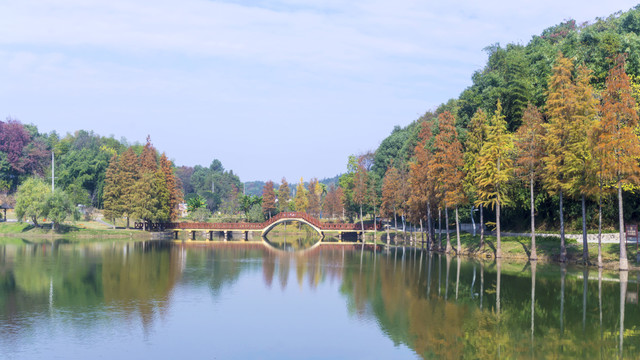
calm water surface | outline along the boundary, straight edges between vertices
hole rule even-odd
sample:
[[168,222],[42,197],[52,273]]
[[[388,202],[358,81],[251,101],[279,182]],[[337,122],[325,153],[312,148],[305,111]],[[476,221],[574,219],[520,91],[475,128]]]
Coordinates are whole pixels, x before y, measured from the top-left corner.
[[269,239],[277,248],[258,243],[179,244],[160,242],[24,245],[0,245],[0,358],[17,359],[155,358],[258,359],[309,358],[381,359],[442,358],[638,358],[640,354],[640,318],[638,275],[556,266],[471,261],[433,254],[399,249],[376,251],[338,245],[322,245],[303,252],[288,251],[305,245],[287,245],[287,241]]

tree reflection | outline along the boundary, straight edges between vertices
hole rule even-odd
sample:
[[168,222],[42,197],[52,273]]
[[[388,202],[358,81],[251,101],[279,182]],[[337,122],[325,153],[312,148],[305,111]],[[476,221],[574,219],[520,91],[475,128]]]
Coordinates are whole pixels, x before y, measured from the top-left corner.
[[[342,245],[323,245],[303,254],[275,252],[262,245],[239,243],[218,244],[205,247],[161,247],[149,243],[90,246],[27,246],[0,249],[0,323],[0,337],[16,336],[16,329],[32,326],[19,320],[27,312],[48,313],[51,296],[53,310],[74,310],[92,307],[117,307],[124,318],[139,317],[147,328],[166,311],[176,285],[209,288],[212,297],[217,297],[235,285],[244,273],[253,272],[258,285],[277,292],[290,286],[315,289],[327,281],[336,282],[349,314],[379,327],[396,345],[404,344],[423,357],[451,359],[466,358],[490,359],[499,358],[612,358],[619,357],[636,358],[639,350],[640,308],[627,300],[628,283],[636,281],[625,273],[608,273],[599,268],[597,284],[589,279],[589,272],[582,269],[532,262],[529,269],[501,260],[495,262],[471,261],[456,256],[455,299],[448,297],[452,257],[429,252],[404,256],[394,251],[378,253]],[[94,326],[87,321],[81,326]],[[294,275],[297,281],[288,281]],[[105,311],[105,317],[114,315]]]

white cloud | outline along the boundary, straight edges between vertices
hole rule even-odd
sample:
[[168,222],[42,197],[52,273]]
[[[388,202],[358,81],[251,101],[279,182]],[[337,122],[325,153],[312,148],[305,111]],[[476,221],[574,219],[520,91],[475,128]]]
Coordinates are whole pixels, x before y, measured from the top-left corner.
[[[312,157],[312,150],[300,150],[291,156],[298,169],[290,170],[287,163],[270,168],[247,160],[261,139],[278,139],[284,130],[292,146],[304,146],[305,141],[298,142],[302,130],[322,124],[317,133],[332,140],[331,159],[344,159],[348,153],[374,147],[395,124],[406,124],[428,109],[459,94],[470,82],[471,74],[485,63],[484,47],[493,43],[527,42],[531,36],[571,16],[580,22],[634,6],[632,1],[587,2],[581,1],[430,1],[406,0],[392,1],[282,0],[278,1],[136,0],[89,1],[85,0],[19,0],[0,3],[0,110],[46,129],[71,130],[89,126],[98,132],[142,140],[148,131],[178,163],[207,163],[220,152],[229,154],[226,166],[249,178],[330,176],[343,169],[342,164],[306,165],[304,159]],[[221,131],[232,135],[215,137],[202,152],[197,146]],[[233,134],[244,132],[247,147],[240,147]],[[181,117],[180,128],[166,125]],[[271,147],[275,153],[287,147]]]

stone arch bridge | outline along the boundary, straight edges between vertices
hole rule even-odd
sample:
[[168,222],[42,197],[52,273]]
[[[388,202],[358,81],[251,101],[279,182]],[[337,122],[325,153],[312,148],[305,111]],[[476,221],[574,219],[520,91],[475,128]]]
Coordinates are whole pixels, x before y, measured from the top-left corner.
[[260,232],[263,237],[275,227],[280,224],[289,221],[297,221],[308,225],[316,231],[323,239],[325,231],[332,231],[340,233],[351,232],[360,235],[364,232],[373,231],[381,231],[381,224],[376,224],[375,229],[373,224],[366,224],[363,229],[359,223],[324,223],[304,212],[283,212],[262,223],[209,223],[205,222],[195,223],[182,222],[162,223],[135,223],[135,228],[147,230],[173,231],[177,240],[179,232],[184,231],[191,233],[191,238],[195,239],[196,232],[208,232],[209,239],[212,240],[214,232],[223,232],[227,240],[227,234],[231,232],[242,232],[246,241],[250,232]]

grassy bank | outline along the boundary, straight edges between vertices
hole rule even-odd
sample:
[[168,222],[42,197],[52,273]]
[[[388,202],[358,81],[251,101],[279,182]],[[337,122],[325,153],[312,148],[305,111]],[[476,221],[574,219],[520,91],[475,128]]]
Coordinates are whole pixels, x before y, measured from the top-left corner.
[[[485,236],[485,248],[480,248],[480,235],[474,236],[468,233],[461,233],[461,254],[465,256],[484,258],[495,258],[496,236]],[[517,236],[513,237],[501,237],[502,258],[520,262],[527,262],[531,249],[531,237]],[[558,262],[560,257],[560,237],[536,237],[536,251],[539,262]],[[605,268],[617,269],[619,262],[619,254],[620,248],[619,244],[602,244],[602,257]],[[567,263],[582,264],[583,245],[575,240],[566,239],[567,257]],[[589,265],[597,266],[598,243],[588,243]],[[630,267],[634,269],[640,269],[636,261],[636,250],[635,245],[629,245],[627,253]],[[386,233],[379,233],[377,243],[386,245]],[[455,251],[457,245],[455,233],[450,238],[452,249]],[[442,246],[446,248],[446,235],[442,234]],[[398,234],[398,243],[402,244],[400,232]],[[371,241],[371,235],[367,235],[367,241]],[[408,244],[408,237],[405,243]],[[418,242],[420,238],[418,233]],[[436,243],[438,238],[436,234]]]
[[138,230],[117,228],[113,229],[106,225],[97,222],[89,221],[84,221],[80,222],[60,224],[58,231],[51,230],[51,223],[42,224],[37,227],[28,223],[22,222],[7,222],[0,223],[0,236],[14,238],[44,238],[48,239],[52,238],[56,239],[61,238],[69,239],[114,238],[138,238],[143,239],[149,237],[149,233]]

